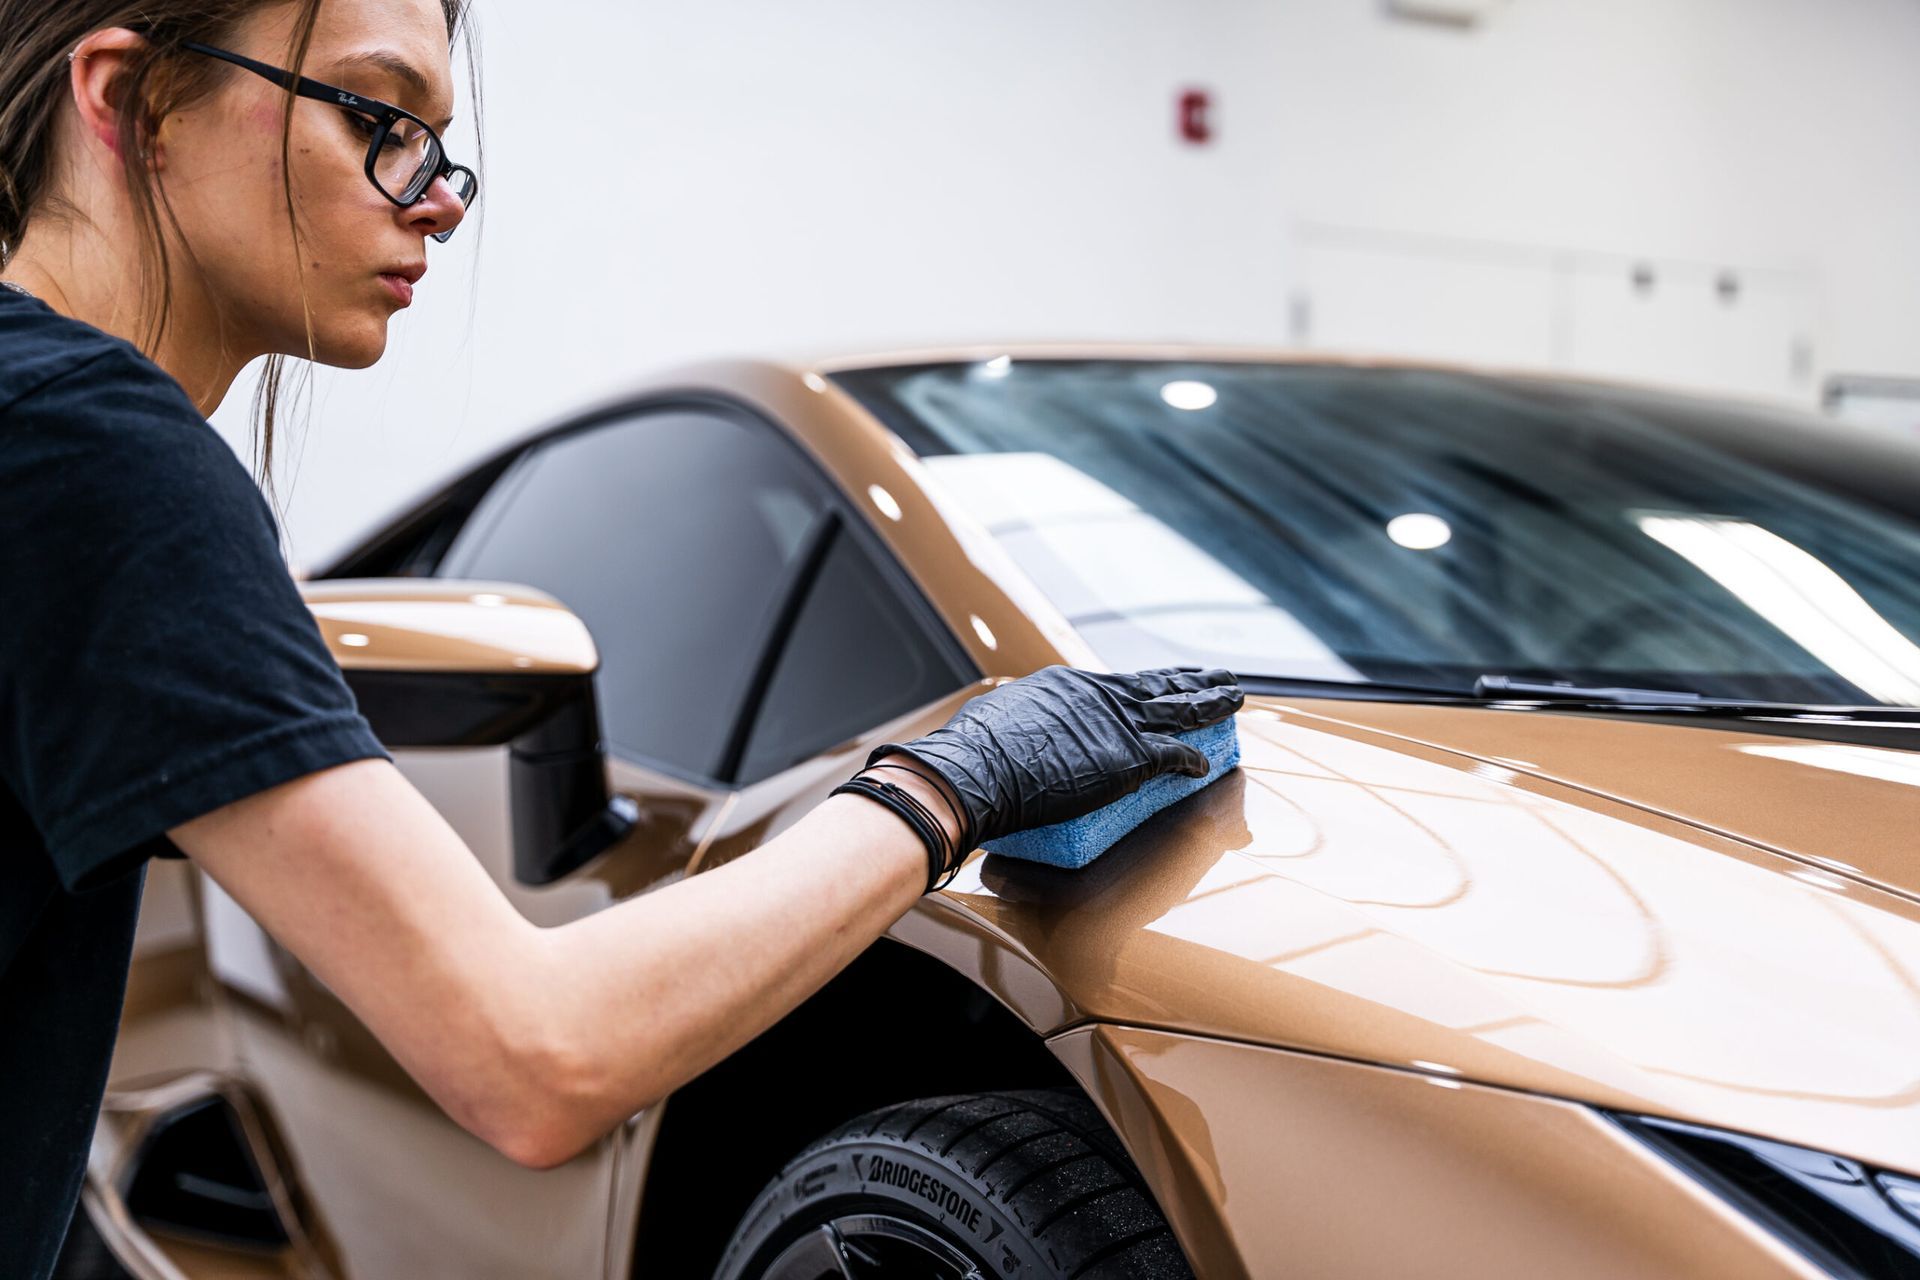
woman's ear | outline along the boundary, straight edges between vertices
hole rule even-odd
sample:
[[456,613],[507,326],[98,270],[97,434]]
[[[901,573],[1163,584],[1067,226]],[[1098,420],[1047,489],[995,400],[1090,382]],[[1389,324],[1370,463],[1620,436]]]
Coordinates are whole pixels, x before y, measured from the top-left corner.
[[70,54],[70,86],[82,132],[116,157],[121,156],[120,111],[123,101],[126,74],[135,55],[147,48],[145,39],[139,33],[123,28],[109,28],[87,34]]

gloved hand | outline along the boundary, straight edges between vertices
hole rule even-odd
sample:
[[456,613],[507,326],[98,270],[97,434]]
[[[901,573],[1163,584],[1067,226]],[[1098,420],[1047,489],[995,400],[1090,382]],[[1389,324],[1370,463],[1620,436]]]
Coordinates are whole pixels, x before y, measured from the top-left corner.
[[1231,671],[1166,668],[1129,673],[1096,673],[1056,664],[967,701],[945,726],[905,744],[883,743],[869,755],[868,767],[891,755],[906,755],[937,773],[950,786],[966,820],[957,854],[1016,831],[1066,821],[1103,807],[1165,772],[1204,777],[1210,766],[1204,754],[1168,735],[1208,726],[1239,710],[1245,697]]

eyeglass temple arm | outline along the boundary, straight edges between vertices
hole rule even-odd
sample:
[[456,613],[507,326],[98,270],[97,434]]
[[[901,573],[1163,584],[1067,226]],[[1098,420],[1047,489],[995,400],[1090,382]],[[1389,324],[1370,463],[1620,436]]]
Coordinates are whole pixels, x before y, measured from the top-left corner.
[[377,119],[396,113],[396,109],[385,103],[360,97],[347,91],[229,51],[197,42],[187,41],[180,47],[234,64],[262,77],[300,96],[330,103],[358,111]]

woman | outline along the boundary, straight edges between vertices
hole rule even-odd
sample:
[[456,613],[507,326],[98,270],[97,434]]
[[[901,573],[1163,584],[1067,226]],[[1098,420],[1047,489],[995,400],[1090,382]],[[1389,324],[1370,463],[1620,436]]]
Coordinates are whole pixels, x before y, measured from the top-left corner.
[[0,1251],[11,1275],[47,1272],[71,1214],[108,1065],[146,858],[187,855],[335,991],[452,1116],[513,1159],[539,1168],[560,1162],[761,1032],[857,955],[984,839],[1093,810],[1166,770],[1203,774],[1205,757],[1167,735],[1230,715],[1241,696],[1225,671],[1096,675],[1054,667],[976,699],[933,735],[876,750],[861,775],[750,856],[565,927],[541,930],[520,917],[370,733],[284,567],[270,507],[206,420],[248,360],[297,356],[348,368],[374,363],[438,242],[454,235],[478,186],[439,142],[454,107],[450,52],[464,0],[0,0],[0,397],[0,1087]]

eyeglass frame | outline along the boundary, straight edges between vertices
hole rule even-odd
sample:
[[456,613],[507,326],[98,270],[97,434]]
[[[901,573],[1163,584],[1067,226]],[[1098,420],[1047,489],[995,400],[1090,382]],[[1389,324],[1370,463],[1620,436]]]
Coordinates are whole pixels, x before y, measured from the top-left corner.
[[[340,107],[371,118],[378,127],[370,141],[364,169],[369,181],[386,199],[400,208],[409,208],[425,199],[435,181],[464,172],[472,183],[471,197],[462,202],[463,208],[471,208],[479,196],[480,178],[470,167],[452,162],[438,132],[417,115],[392,104],[358,94],[234,52],[198,42],[186,41],[179,47],[231,63],[264,78],[296,95]],[[382,147],[396,122],[409,119],[425,131],[440,156],[440,163],[410,201],[389,193],[375,172]],[[434,240],[445,244],[458,228],[432,234]]]

